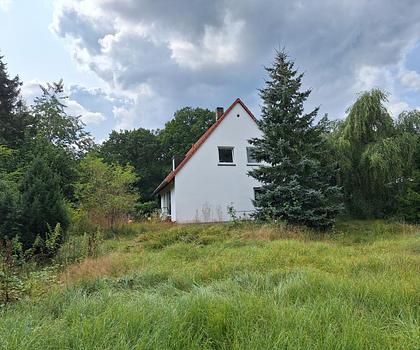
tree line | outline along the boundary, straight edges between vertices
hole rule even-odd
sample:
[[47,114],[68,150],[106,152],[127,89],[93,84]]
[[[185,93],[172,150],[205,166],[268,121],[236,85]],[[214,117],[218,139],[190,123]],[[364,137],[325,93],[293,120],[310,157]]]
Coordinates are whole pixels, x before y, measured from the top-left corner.
[[4,59],[0,56],[0,240],[17,240],[28,254],[51,257],[65,239],[69,229],[95,232],[98,228],[111,229],[131,217],[148,215],[157,208],[157,200],[151,193],[170,169],[172,156],[185,153],[195,141],[213,122],[213,113],[206,109],[186,107],[179,110],[162,130],[137,129],[129,131],[113,131],[102,145],[96,144],[79,116],[68,115],[66,104],[67,98],[62,81],[40,86],[40,95],[28,106],[21,94],[21,82],[18,76],[10,77]]
[[[22,83],[18,76],[10,77],[2,57],[0,61],[0,240],[16,238],[32,254],[53,255],[71,227],[75,230],[95,230],[99,227],[112,228],[129,217],[148,215],[158,207],[152,192],[171,168],[171,158],[176,155],[183,155],[214,121],[214,114],[207,109],[186,107],[175,112],[174,117],[160,130],[135,129],[112,132],[102,145],[96,145],[79,116],[68,115],[66,107],[66,97],[62,81],[41,86],[40,94],[30,106],[25,103],[20,90]],[[420,111],[406,111],[393,118],[386,108],[387,94],[377,89],[361,93],[348,111],[344,120],[334,121],[318,117],[318,107],[308,113],[303,106],[312,91],[302,89],[303,74],[298,72],[284,50],[279,50],[273,63],[268,69],[265,87],[259,91],[262,101],[262,113],[258,124],[263,133],[262,139],[252,139],[255,157],[264,164],[249,173],[263,184],[255,203],[257,210],[255,215],[258,220],[278,220],[324,229],[331,227],[339,215],[361,218],[396,218],[418,223],[420,210],[419,139]]]
[[268,76],[265,87],[259,91],[262,101],[262,117],[259,123],[263,138],[250,140],[255,147],[255,158],[266,163],[249,174],[262,182],[263,186],[256,202],[258,218],[274,220],[278,219],[323,229],[331,227],[339,214],[355,218],[396,218],[415,223],[420,223],[420,110],[403,111],[394,120],[386,108],[388,94],[378,89],[360,93],[353,105],[348,109],[344,120],[330,121],[326,116],[317,121],[318,108],[308,113],[303,107],[312,90],[301,89],[303,75],[298,72],[284,50],[278,50],[272,67],[266,68]]

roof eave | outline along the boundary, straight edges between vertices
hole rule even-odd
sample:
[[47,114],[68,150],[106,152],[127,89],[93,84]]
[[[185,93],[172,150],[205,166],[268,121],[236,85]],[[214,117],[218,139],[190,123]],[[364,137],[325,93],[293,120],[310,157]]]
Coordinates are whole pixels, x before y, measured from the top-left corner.
[[162,181],[159,185],[153,192],[153,193],[151,194],[156,195],[167,186],[170,182],[166,181],[166,179]]

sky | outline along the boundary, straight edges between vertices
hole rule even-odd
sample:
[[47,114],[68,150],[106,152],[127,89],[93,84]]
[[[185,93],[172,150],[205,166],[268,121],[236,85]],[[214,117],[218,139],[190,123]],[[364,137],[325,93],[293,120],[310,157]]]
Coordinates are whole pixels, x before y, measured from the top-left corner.
[[388,109],[395,118],[402,110],[420,108],[420,1],[416,0],[211,0],[0,0],[0,52],[8,66],[10,76],[18,74],[23,82],[22,91],[29,104],[40,92],[39,85],[63,79],[69,99],[67,103],[69,113],[79,115],[98,142],[105,140],[110,131],[143,127],[155,129],[163,127],[177,109],[187,106],[208,108],[213,110],[218,106],[227,107],[239,96],[258,117],[261,106],[258,90],[263,87],[266,76],[264,68],[273,62],[275,49],[284,47],[304,75],[304,87],[313,89],[305,108],[320,106],[320,115],[327,113],[331,119],[344,118],[347,109],[361,91],[380,87],[389,93]]

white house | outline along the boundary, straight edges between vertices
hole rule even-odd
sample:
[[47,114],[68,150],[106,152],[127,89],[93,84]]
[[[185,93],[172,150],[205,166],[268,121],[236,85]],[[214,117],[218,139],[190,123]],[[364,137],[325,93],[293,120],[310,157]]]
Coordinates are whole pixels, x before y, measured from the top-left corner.
[[160,198],[162,215],[172,221],[181,223],[200,222],[229,221],[231,217],[228,212],[228,207],[233,207],[238,217],[248,217],[254,210],[253,200],[260,186],[258,181],[248,175],[248,171],[257,165],[252,156],[252,148],[248,141],[252,138],[261,136],[261,132],[258,127],[254,116],[242,101],[238,98],[224,113],[220,106],[216,111],[216,121],[200,138],[191,148],[182,160],[173,159],[173,170],[154,191]]

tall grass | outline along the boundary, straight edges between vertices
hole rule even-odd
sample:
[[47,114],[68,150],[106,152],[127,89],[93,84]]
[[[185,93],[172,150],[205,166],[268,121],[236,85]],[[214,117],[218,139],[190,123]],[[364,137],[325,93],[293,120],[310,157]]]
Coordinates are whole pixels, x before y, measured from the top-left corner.
[[62,285],[39,300],[26,300],[0,311],[0,348],[13,349],[417,349],[420,342],[419,322],[420,318],[420,235],[417,227],[379,222],[353,222],[339,224],[334,233],[323,235],[299,228],[291,228],[280,225],[263,226],[254,224],[228,225],[152,226],[141,231],[139,235],[124,235],[102,243],[107,247],[98,259],[86,259],[69,267],[61,276]]

